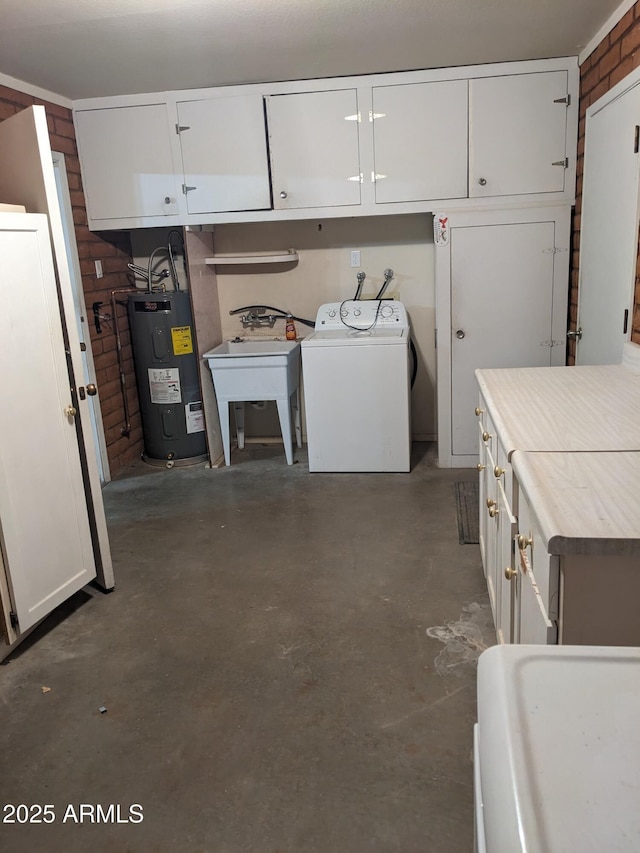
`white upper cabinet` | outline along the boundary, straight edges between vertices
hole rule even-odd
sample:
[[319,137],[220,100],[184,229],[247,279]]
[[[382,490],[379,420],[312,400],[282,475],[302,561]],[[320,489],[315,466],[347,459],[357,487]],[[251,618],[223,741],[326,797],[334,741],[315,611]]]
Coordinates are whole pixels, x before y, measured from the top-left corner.
[[375,203],[386,203],[458,198],[467,197],[468,105],[468,80],[454,80],[438,82],[382,86],[372,87],[375,174]]
[[189,214],[231,211],[270,209],[271,203],[263,98],[256,94],[177,102],[178,125],[187,209]]
[[538,193],[562,193],[565,189],[565,177],[567,166],[567,119],[568,75],[566,70],[470,79],[469,84],[470,133],[469,140],[469,197],[503,196]]
[[165,103],[151,104],[75,111],[76,132],[89,220],[94,227],[99,228],[101,220],[112,220],[170,216],[177,214],[176,183],[171,153],[168,118]]
[[359,205],[361,200],[360,189],[361,180],[358,139],[359,118],[356,89],[344,89],[268,96],[267,107],[274,208],[282,209]]

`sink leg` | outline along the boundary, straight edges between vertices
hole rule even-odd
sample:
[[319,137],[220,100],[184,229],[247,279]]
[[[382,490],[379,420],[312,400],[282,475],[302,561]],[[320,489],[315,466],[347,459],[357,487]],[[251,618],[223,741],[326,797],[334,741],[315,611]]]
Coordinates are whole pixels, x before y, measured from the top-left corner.
[[301,418],[299,400],[299,391],[297,388],[290,399],[293,407],[296,442],[298,448],[302,448]]
[[278,411],[287,463],[289,465],[293,464],[292,433],[290,399],[279,399],[276,401]]
[[229,420],[229,401],[217,399],[217,401],[222,440],[224,453],[225,463],[228,467],[230,464],[230,443]]
[[244,401],[234,401],[234,410],[237,434],[237,443],[240,450],[244,449],[245,443],[245,405]]

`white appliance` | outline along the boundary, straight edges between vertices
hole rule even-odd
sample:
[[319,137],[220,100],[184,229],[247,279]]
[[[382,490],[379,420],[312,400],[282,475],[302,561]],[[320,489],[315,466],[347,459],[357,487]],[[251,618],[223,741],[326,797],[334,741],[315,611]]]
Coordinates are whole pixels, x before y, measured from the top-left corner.
[[615,647],[510,645],[492,647],[480,656],[478,673],[478,722],[474,731],[476,842],[477,853],[638,853],[640,843],[640,648]]
[[409,325],[406,309],[400,302],[384,300],[349,300],[322,305],[318,310],[314,332],[301,342],[309,465],[310,472],[408,472],[410,468],[410,404]]

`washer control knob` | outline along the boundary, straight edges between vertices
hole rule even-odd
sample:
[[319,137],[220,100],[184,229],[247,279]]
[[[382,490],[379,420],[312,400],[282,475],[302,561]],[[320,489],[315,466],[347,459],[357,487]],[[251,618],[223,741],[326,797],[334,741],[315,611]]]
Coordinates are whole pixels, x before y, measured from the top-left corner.
[[328,316],[332,318],[336,316],[336,312],[337,313],[335,309],[333,309],[328,312]]
[[390,305],[383,305],[380,312],[381,316],[387,318],[393,316],[394,310],[392,306]]
[[340,316],[344,318],[348,316],[349,313],[348,309],[344,308],[343,307],[340,311]]
[[360,316],[361,314],[361,310],[359,309],[355,309],[354,312],[354,316]]

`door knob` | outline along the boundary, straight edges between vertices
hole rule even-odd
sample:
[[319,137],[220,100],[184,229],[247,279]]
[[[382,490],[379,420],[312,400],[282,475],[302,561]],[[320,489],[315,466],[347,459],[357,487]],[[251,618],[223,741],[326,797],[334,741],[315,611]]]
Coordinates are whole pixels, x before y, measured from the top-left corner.
[[582,338],[582,330],[580,326],[575,330],[569,330],[566,334],[567,338],[579,340]]
[[95,396],[97,393],[97,388],[95,384],[91,383],[90,383],[86,385],[86,393],[90,396]]
[[464,339],[465,335],[465,332],[462,330],[460,329],[456,331],[456,337],[459,339]]
[[66,416],[71,418],[76,416],[77,412],[76,408],[70,405],[66,407],[65,406],[64,413]]

